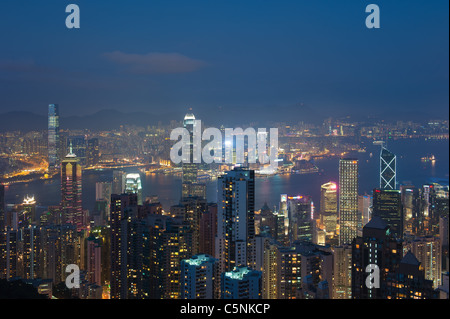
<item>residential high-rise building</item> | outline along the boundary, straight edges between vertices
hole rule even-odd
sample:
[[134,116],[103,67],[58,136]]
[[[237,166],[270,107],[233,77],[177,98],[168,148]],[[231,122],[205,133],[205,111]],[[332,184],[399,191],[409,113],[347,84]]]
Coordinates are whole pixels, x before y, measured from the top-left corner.
[[341,159],[339,162],[339,223],[340,227],[339,240],[340,245],[349,244],[357,236],[358,220],[358,176],[359,172],[358,167],[358,160],[354,159]]
[[125,182],[125,193],[130,194],[137,194],[138,204],[138,205],[142,205],[143,203],[142,184],[140,176],[140,174],[136,173],[131,173],[126,175]]
[[222,273],[221,278],[221,295],[222,299],[261,299],[261,272],[259,271],[253,270],[247,267],[236,267],[231,271]]
[[426,279],[423,269],[419,260],[409,251],[401,260],[396,270],[388,273],[385,280],[386,282],[386,289],[383,297],[389,299],[437,299],[439,294],[438,291],[433,288],[433,281]]
[[397,159],[395,153],[390,152],[384,145],[381,150],[380,157],[380,190],[393,190],[397,189],[396,180],[396,172],[397,166],[396,168],[397,162],[396,164]]
[[236,266],[246,266],[253,267],[255,263],[254,243],[255,233],[255,180],[254,171],[238,167],[233,170],[218,178],[218,202],[216,248],[216,259],[218,260],[220,273],[222,273],[233,270]]
[[203,254],[199,255],[196,255],[189,259],[185,259],[181,261],[181,299],[214,299],[216,268],[215,259],[208,255]]
[[207,254],[211,256],[215,256],[215,240],[217,232],[217,203],[210,203],[207,210],[203,212],[200,222],[200,252]]
[[102,286],[102,280],[101,276],[102,272],[102,243],[101,238],[93,236],[87,237],[87,278],[89,282],[94,283],[99,286]]
[[58,155],[59,153],[58,149],[60,144],[59,139],[59,108],[58,104],[50,104],[48,108],[48,165],[49,171],[53,171],[58,168],[60,163],[60,159]]
[[432,236],[427,236],[425,237],[415,237],[413,241],[408,241],[404,246],[404,251],[411,251],[420,263],[425,275],[425,279],[433,281],[433,286],[436,290],[441,284],[442,268],[442,260],[441,262],[442,254],[440,239]]
[[372,212],[373,216],[378,216],[382,218],[390,227],[391,231],[399,238],[403,238],[404,229],[403,226],[404,217],[403,212],[403,208],[401,198],[401,192],[398,190],[386,190],[374,189],[373,194],[373,201]]
[[[389,273],[395,272],[403,256],[403,251],[402,242],[393,236],[387,223],[381,217],[375,216],[364,226],[362,237],[355,238],[352,243],[352,272],[351,276],[352,282],[352,299],[386,299],[387,283],[386,279]],[[369,274],[366,269],[370,265],[378,266],[380,287],[368,287],[366,281]]]
[[64,212],[64,217],[66,222],[76,225],[78,229],[83,228],[83,220],[82,197],[82,168],[76,155],[75,155],[70,148],[69,152],[61,164],[61,206]]
[[333,268],[332,295],[332,299],[351,299],[351,292],[352,288],[351,283],[352,261],[352,249],[351,245],[347,245],[343,246],[333,247],[333,261],[334,263]]

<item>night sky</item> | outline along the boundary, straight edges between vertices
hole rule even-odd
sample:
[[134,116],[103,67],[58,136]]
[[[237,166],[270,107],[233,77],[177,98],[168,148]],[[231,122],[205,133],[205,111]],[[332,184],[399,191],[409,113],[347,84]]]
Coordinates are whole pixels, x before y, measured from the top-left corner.
[[[217,114],[218,110],[229,112],[260,111],[253,116],[268,116],[302,105],[320,114],[341,115],[346,113],[367,115],[409,112],[421,112],[448,117],[449,87],[449,2],[445,0],[422,1],[408,0],[342,0],[296,1],[211,0],[73,1],[54,0],[48,1],[2,0],[0,4],[0,113],[12,111],[28,111],[45,115],[48,103],[60,103],[62,116],[90,114],[103,109],[113,109],[129,112],[143,111],[153,113],[185,112],[189,107],[199,114]],[[365,7],[371,3],[379,4],[381,11],[381,29],[367,29]],[[66,29],[66,6],[71,3],[79,4],[81,12],[81,29]]]

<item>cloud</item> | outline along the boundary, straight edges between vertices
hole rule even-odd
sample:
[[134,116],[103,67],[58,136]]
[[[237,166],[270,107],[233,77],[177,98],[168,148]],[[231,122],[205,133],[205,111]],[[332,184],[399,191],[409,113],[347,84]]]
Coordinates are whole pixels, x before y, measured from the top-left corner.
[[137,74],[166,74],[187,73],[197,71],[208,64],[204,61],[193,59],[178,53],[160,53],[136,54],[132,54],[116,51],[109,53],[104,53],[103,56],[114,63],[126,66],[126,71]]
[[6,72],[10,72],[18,74],[31,73],[46,73],[55,72],[55,69],[47,67],[37,65],[34,60],[0,60],[0,70]]

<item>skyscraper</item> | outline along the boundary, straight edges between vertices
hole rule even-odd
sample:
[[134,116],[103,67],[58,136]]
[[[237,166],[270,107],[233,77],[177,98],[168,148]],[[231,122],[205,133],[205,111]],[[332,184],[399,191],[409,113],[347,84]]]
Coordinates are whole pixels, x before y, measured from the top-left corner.
[[183,126],[189,133],[189,150],[190,154],[189,159],[189,163],[182,163],[182,197],[187,197],[195,191],[191,189],[197,182],[198,172],[198,165],[196,155],[194,154],[193,139],[194,130],[196,129],[196,117],[191,113],[187,113],[183,121]]
[[125,193],[130,194],[135,193],[133,194],[137,194],[138,201],[138,205],[142,205],[143,203],[142,185],[140,176],[141,175],[136,173],[126,174],[125,185]]
[[295,197],[288,197],[289,226],[290,232],[291,242],[298,240],[312,242],[313,236],[313,229],[312,206],[313,204],[311,198],[307,196],[297,196]]
[[238,167],[218,178],[218,208],[217,219],[216,258],[219,262],[220,273],[233,270],[237,266],[247,266],[252,267],[255,262],[254,244],[255,232],[254,217],[255,195],[255,182],[254,171]]
[[253,270],[247,267],[236,267],[231,271],[222,273],[221,278],[221,293],[222,299],[261,299],[261,290],[262,286],[261,281],[261,272]]
[[393,190],[397,189],[396,182],[396,168],[397,162],[396,155],[388,150],[384,145],[381,150],[380,157],[380,189],[385,190]]
[[48,167],[49,171],[54,171],[59,165],[60,160],[58,154],[58,149],[60,144],[59,141],[59,108],[58,104],[50,104],[48,108]]
[[[399,264],[403,256],[403,251],[402,242],[395,238],[391,232],[390,228],[384,220],[378,216],[374,216],[369,223],[364,226],[362,236],[354,239],[352,243],[352,272],[351,276],[352,284],[352,299],[382,299],[386,297],[388,287],[386,279],[389,274],[396,271]],[[367,269],[368,265],[376,265],[379,270],[379,287],[368,287],[366,280],[368,276]]]
[[207,255],[201,254],[203,255],[196,255],[189,259],[185,259],[181,261],[181,299],[214,299],[214,287],[216,270],[215,267],[215,259]]
[[340,245],[349,244],[357,236],[358,216],[358,160],[354,159],[341,159],[339,163],[339,216],[340,232],[339,241]]
[[64,212],[66,222],[71,223],[77,226],[77,228],[81,228],[83,224],[82,195],[82,169],[77,157],[73,153],[71,147],[69,152],[61,164],[61,206]]
[[127,261],[122,256],[122,254],[126,253],[127,244],[127,240],[123,235],[122,229],[124,225],[122,222],[126,217],[127,210],[134,207],[137,207],[137,194],[113,194],[111,197],[110,227],[111,231],[110,235],[111,237],[110,245],[111,271],[111,288],[110,295],[112,299],[118,299],[123,297],[123,293],[127,287],[123,281],[124,277],[123,277],[125,265],[123,263]]
[[337,184],[332,182],[325,183],[321,187],[320,213],[321,223],[324,225],[327,236],[327,238],[334,237],[337,231],[338,213],[337,188]]
[[373,194],[373,206],[372,210],[373,216],[378,216],[382,218],[390,227],[392,232],[399,238],[403,238],[403,222],[404,218],[403,213],[403,209],[401,199],[401,192],[398,190],[386,190],[374,189]]
[[97,138],[92,138],[87,141],[86,158],[86,165],[89,166],[93,166],[98,164],[99,162],[99,142]]

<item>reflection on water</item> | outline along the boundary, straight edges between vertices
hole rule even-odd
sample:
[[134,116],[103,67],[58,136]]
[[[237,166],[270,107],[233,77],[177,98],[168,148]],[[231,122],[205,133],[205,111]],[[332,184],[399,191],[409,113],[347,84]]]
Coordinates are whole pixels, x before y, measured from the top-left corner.
[[[429,141],[405,140],[389,142],[388,146],[391,151],[398,155],[397,170],[398,182],[411,182],[418,187],[427,182],[430,177],[437,177],[448,178],[449,148],[448,141]],[[300,175],[283,175],[267,177],[258,177],[256,181],[256,209],[261,208],[265,202],[271,207],[278,205],[280,194],[299,195],[299,194],[312,196],[316,206],[319,207],[321,185],[330,181],[338,182],[338,158],[316,160],[316,164],[320,169],[320,173]],[[59,205],[60,195],[60,180],[57,176],[54,180],[40,180],[27,183],[10,185],[6,190],[6,199],[8,203],[20,203],[26,195],[34,195],[41,206]],[[141,174],[144,196],[157,195],[165,209],[179,202],[181,194],[181,178],[162,174],[145,175]],[[367,153],[355,153],[350,156],[360,159],[360,194],[369,193],[379,184],[379,146],[367,144]],[[83,205],[85,209],[93,210],[95,199],[95,183],[99,181],[112,181],[112,170],[105,170],[100,172],[86,171],[83,176]],[[207,199],[211,202],[217,202],[217,180],[207,182]],[[423,154],[434,153],[437,159],[435,163],[422,163],[420,159]],[[126,169],[130,172],[136,172],[136,169]]]

